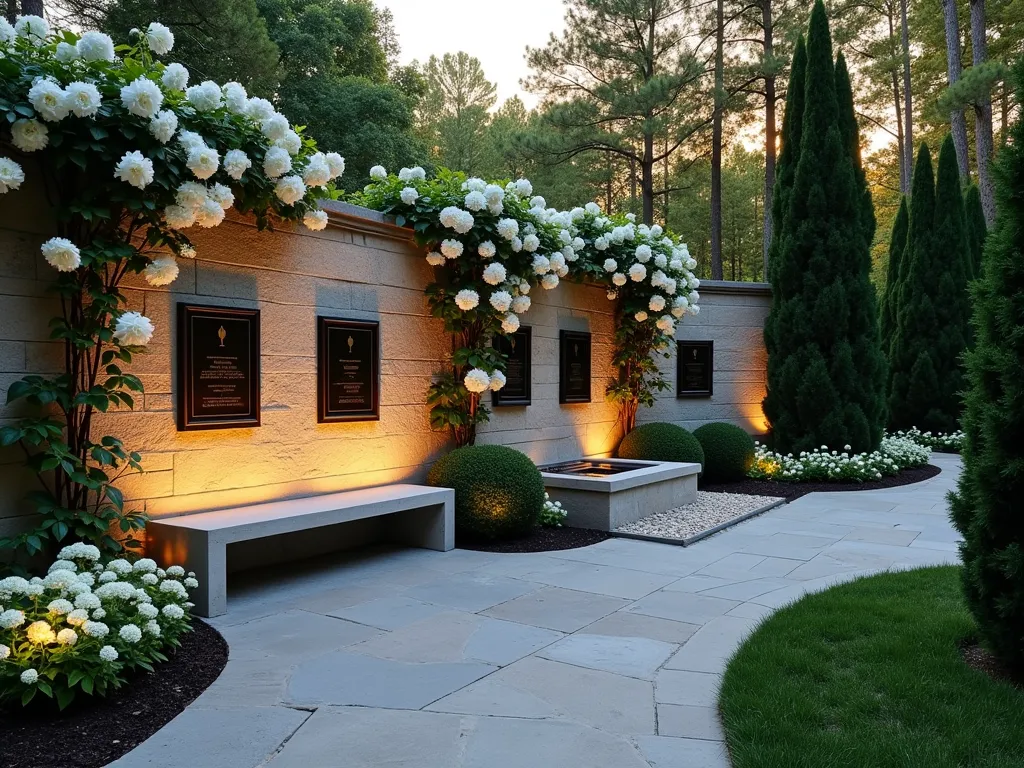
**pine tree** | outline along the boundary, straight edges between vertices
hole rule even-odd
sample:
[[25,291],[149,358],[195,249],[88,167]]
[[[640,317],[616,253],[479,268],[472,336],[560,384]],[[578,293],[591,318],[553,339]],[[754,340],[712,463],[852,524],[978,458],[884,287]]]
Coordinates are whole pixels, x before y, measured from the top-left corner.
[[890,243],[885,289],[881,305],[880,328],[882,350],[888,359],[895,330],[895,320],[897,299],[901,278],[902,257],[906,246],[909,222],[909,215],[906,196],[901,198],[900,206],[893,227]]
[[806,46],[807,60],[799,152],[794,178],[779,236],[780,241],[772,271],[773,302],[766,334],[769,343],[768,392],[763,408],[771,424],[777,451],[794,452],[825,445],[841,449],[849,443],[856,451],[874,450],[881,440],[885,412],[885,362],[880,349],[876,298],[869,278],[870,256],[861,228],[863,200],[858,190],[853,161],[841,124],[828,20],[823,3],[817,0],[812,11]]
[[836,91],[840,120],[839,125],[843,141],[852,159],[857,192],[860,198],[860,226],[866,247],[870,248],[873,244],[876,223],[871,195],[862,163],[859,131],[853,99],[852,86],[844,55],[841,51],[837,57],[835,68]]
[[[975,348],[966,355],[967,388],[963,424],[966,437],[962,455],[964,467],[955,493],[951,495],[952,521],[965,540],[961,548],[963,582],[968,606],[976,619],[982,640],[1017,675],[1024,674],[1024,516],[1020,502],[1024,497],[1024,331],[1024,121],[1019,115],[1009,140],[1000,151],[996,166],[997,217],[984,251],[982,277],[972,287]],[[1024,61],[1016,67],[1019,98],[1024,98]]]
[[967,288],[971,260],[964,224],[965,217],[954,144],[951,136],[947,136],[940,151],[938,181],[933,185],[931,157],[926,144],[920,150],[912,184],[910,225],[896,312],[897,329],[890,357],[892,374],[889,406],[892,426],[900,429],[916,426],[923,430],[949,432],[958,429],[960,409],[960,391],[963,385],[961,359],[967,343],[969,307]]
[[976,279],[981,277],[982,254],[987,233],[987,228],[979,188],[975,185],[971,185],[968,189],[965,202],[967,240],[971,251],[972,260],[970,278]]

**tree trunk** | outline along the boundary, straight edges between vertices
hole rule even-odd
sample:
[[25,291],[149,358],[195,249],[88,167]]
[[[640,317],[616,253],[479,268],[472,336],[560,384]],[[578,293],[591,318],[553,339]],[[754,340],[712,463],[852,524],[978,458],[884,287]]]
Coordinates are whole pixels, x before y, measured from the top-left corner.
[[887,17],[892,58],[894,63],[891,72],[891,80],[897,132],[897,156],[900,179],[900,193],[908,196],[910,189],[910,183],[904,153],[905,148],[903,135],[902,102],[899,84],[899,71],[895,65],[897,44],[895,13],[895,4],[889,4]]
[[[23,15],[34,15],[42,17],[44,16],[44,4],[43,0],[21,0],[21,11]],[[17,0],[9,0],[10,4],[14,4]]]
[[[975,130],[979,188],[986,225],[991,229],[995,219],[995,205],[993,184],[990,172],[990,162],[993,152],[993,136],[991,95],[986,93],[975,106]],[[984,0],[970,0],[971,35],[974,67],[983,64],[987,58],[986,25]]]
[[653,178],[654,162],[654,139],[653,134],[645,132],[644,137],[644,150],[641,165],[641,177],[642,211],[643,222],[649,226],[653,224],[654,196],[654,182]]
[[[960,35],[956,0],[942,0],[947,54],[947,75],[948,83],[951,87],[960,80],[962,68],[960,57]],[[966,121],[963,109],[954,109],[950,114],[950,120],[959,173],[964,183],[969,183],[970,177],[968,158],[968,143]]]
[[[776,153],[776,76],[773,71],[765,76],[765,169],[763,235],[763,259],[764,273],[767,277],[770,244],[773,237],[774,225],[771,212],[775,179]],[[773,56],[772,0],[763,0],[762,11],[762,24],[764,32],[764,58],[769,61]]]
[[717,0],[716,9],[716,38],[714,84],[714,102],[711,173],[711,269],[712,279],[723,280],[722,245],[722,201],[721,178],[723,129],[722,128],[722,100],[724,89],[724,0]]
[[907,15],[907,0],[900,0],[901,26],[901,41],[903,65],[904,134],[904,147],[903,151],[906,176],[909,190],[912,178],[912,166],[914,153],[913,140],[912,113],[912,101],[909,35]]

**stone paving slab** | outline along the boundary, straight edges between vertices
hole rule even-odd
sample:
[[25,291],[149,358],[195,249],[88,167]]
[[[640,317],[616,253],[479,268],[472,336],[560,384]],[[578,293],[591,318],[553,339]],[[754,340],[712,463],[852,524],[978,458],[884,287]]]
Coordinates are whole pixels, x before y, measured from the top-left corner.
[[958,535],[949,524],[944,496],[960,471],[957,457],[935,455],[943,474],[926,482],[897,489],[808,495],[686,548],[617,538],[576,550],[518,555],[459,550],[449,552],[375,547],[233,577],[228,614],[213,621],[230,643],[229,663],[220,678],[181,715],[115,765],[119,768],[154,766],[201,768],[626,768],[729,768],[717,711],[717,692],[728,657],[763,617],[809,593],[880,571],[956,561]]

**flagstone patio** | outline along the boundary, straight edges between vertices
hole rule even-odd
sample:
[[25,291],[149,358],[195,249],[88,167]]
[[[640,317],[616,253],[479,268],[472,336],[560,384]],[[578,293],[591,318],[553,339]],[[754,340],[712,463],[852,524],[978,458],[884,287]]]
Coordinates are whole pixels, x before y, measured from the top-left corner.
[[230,644],[230,661],[221,676],[189,709],[113,766],[180,768],[364,768],[384,766],[433,768],[728,768],[716,706],[717,687],[727,658],[764,615],[810,591],[875,571],[955,562],[958,536],[947,520],[945,493],[953,487],[960,466],[958,456],[932,455],[942,474],[919,484],[881,491],[811,494],[687,548],[616,538],[586,548],[539,554],[498,554],[470,551],[376,550],[233,581],[228,614],[212,621]]

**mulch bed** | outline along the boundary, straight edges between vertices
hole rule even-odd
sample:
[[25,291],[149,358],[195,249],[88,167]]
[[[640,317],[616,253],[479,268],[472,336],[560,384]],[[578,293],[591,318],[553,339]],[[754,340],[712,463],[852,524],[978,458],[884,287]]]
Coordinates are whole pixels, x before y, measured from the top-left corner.
[[588,546],[610,538],[609,532],[587,529],[566,527],[556,528],[537,527],[527,536],[512,540],[495,542],[491,541],[476,541],[459,539],[456,544],[459,548],[480,551],[503,553],[530,553],[571,549]]
[[0,768],[100,768],[119,758],[144,741],[181,712],[217,679],[227,662],[228,645],[216,630],[199,620],[194,620],[194,631],[182,636],[182,646],[166,663],[156,666],[154,673],[143,672],[133,677],[115,693],[104,699],[80,695],[64,713],[34,707],[29,710],[0,711]]
[[1007,668],[986,649],[974,639],[964,640],[960,647],[960,655],[968,666],[987,675],[997,682],[1005,682],[1019,689],[1024,689],[1024,681],[1013,676]]
[[932,465],[921,467],[905,469],[897,475],[884,477],[880,480],[861,482],[819,482],[791,483],[749,478],[739,482],[715,484],[701,484],[699,490],[754,495],[783,497],[790,501],[812,492],[828,492],[861,491],[892,488],[919,482],[932,478],[942,472],[939,467]]

